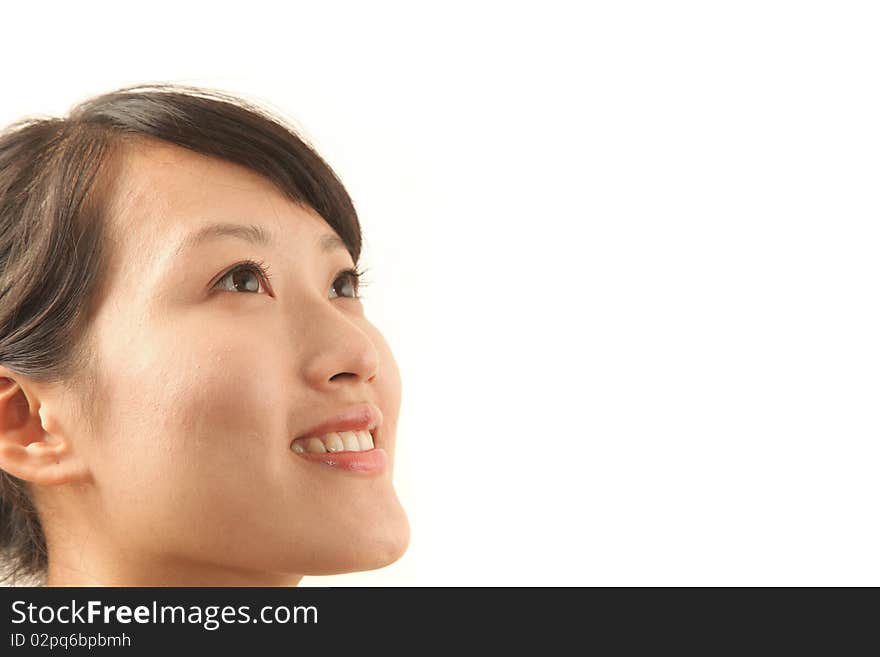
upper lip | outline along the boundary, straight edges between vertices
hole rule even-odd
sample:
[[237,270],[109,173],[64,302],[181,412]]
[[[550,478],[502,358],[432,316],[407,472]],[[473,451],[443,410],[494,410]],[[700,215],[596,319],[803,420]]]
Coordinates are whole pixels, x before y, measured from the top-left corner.
[[354,405],[316,425],[307,431],[299,435],[296,439],[311,437],[318,437],[331,432],[354,431],[368,430],[372,432],[381,425],[383,418],[381,411],[376,405],[367,402]]

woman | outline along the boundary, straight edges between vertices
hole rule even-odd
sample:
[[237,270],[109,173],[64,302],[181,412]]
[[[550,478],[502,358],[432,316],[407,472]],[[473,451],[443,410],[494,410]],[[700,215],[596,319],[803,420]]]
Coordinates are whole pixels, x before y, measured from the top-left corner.
[[281,118],[222,92],[175,85],[127,87],[80,103],[64,118],[25,118],[0,133],[0,534],[9,584],[23,577],[52,586],[292,586],[304,576],[374,569],[398,560],[409,543],[409,524],[391,482],[402,383],[392,353],[379,331],[366,319],[358,293],[361,232],[350,198],[328,165]]

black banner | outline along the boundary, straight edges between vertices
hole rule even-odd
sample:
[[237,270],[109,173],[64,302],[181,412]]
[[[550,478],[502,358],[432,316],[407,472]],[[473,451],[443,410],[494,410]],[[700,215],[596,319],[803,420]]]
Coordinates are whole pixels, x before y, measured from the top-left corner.
[[276,648],[289,655],[306,646],[334,654],[342,647],[369,650],[409,646],[414,652],[508,645],[566,651],[600,643],[624,652],[646,646],[763,649],[783,649],[800,640],[838,651],[873,627],[877,595],[870,589],[472,588],[11,588],[0,588],[3,625],[0,654],[94,652],[137,655],[196,650],[223,650],[222,654],[275,654]]

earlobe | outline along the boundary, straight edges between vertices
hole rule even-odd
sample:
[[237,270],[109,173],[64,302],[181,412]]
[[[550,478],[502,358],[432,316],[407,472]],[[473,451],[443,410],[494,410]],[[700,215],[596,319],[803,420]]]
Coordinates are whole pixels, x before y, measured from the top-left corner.
[[42,425],[39,401],[32,396],[27,395],[19,382],[8,378],[0,378],[0,469],[22,480],[44,485],[55,485],[86,480],[88,476],[88,469],[72,451],[70,441],[63,436],[53,436],[47,433]]

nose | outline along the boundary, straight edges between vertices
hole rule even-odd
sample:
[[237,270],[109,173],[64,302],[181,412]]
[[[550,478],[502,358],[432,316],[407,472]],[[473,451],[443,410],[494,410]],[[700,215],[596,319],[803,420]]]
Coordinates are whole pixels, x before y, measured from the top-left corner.
[[310,386],[319,390],[332,390],[339,386],[373,382],[377,376],[379,359],[378,351],[368,332],[354,317],[325,300],[312,306],[308,315],[308,344],[304,347],[303,376]]

